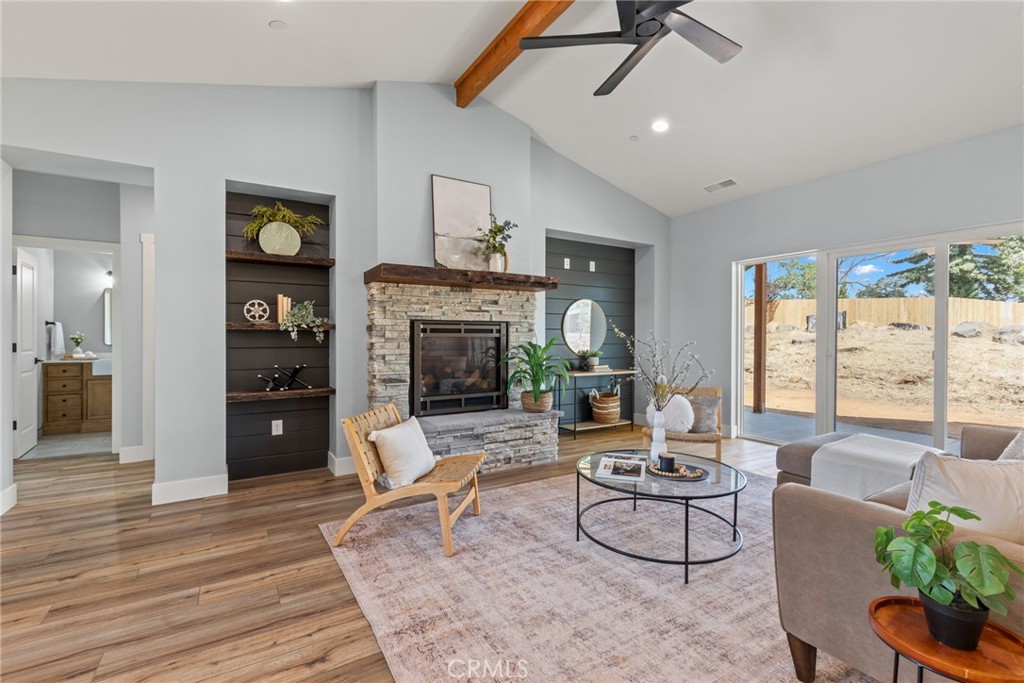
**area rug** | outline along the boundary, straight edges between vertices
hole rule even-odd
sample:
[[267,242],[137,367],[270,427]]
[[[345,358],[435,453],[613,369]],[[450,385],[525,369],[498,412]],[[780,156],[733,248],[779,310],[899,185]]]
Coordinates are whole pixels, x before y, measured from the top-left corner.
[[[454,527],[455,556],[443,555],[435,502],[375,513],[358,523],[334,553],[398,683],[473,680],[560,682],[654,682],[723,683],[795,680],[785,638],[778,621],[771,536],[771,480],[751,474],[739,498],[739,525],[746,538],[741,552],[726,561],[691,568],[689,585],[684,585],[682,567],[634,560],[611,552],[575,533],[575,474],[481,493],[483,514],[477,518],[467,512]],[[594,537],[645,556],[682,557],[682,507],[642,500],[634,513],[630,502],[602,505],[584,518]],[[696,511],[691,516],[691,556],[712,557],[732,542],[727,526]],[[818,681],[853,683],[874,681],[822,652],[818,658]],[[615,495],[584,481],[580,489],[584,504]],[[732,497],[708,502],[707,506],[731,518]],[[320,525],[329,542],[343,521]]]

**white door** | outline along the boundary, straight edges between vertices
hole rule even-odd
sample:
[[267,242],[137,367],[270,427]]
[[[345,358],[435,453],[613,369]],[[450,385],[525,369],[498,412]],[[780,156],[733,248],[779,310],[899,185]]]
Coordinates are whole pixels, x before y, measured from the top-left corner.
[[14,338],[16,345],[15,359],[16,377],[14,391],[16,429],[15,434],[15,457],[20,457],[37,444],[38,385],[36,360],[39,355],[37,309],[36,305],[38,268],[35,259],[24,250],[19,248],[16,254],[15,303]]

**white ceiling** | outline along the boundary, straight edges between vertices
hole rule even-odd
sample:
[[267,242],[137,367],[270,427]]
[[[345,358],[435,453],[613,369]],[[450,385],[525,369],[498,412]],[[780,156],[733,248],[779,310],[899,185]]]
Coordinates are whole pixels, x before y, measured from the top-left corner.
[[[598,46],[524,53],[483,95],[531,126],[538,139],[670,217],[1024,122],[1024,2],[720,2],[697,0],[685,11],[745,46],[742,53],[726,65],[718,64],[675,35],[666,37],[610,97],[596,98],[590,95],[629,51],[626,46]],[[19,77],[300,86],[366,86],[377,80],[452,83],[517,10],[520,2],[421,2],[117,3],[3,3],[2,75]],[[614,2],[577,1],[546,33],[573,33],[616,29]],[[741,185],[710,196],[701,187],[731,177]],[[667,118],[673,127],[660,136],[649,129],[651,120]],[[288,29],[274,32],[266,26],[273,18],[287,22]]]

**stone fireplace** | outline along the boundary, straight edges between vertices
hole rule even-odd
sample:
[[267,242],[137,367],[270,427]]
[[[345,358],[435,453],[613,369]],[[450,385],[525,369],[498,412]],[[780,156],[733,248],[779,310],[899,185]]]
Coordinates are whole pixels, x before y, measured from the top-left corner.
[[[415,330],[440,322],[458,326],[457,335],[467,330],[501,330],[508,348],[535,339],[536,292],[555,288],[559,280],[545,277],[388,264],[381,264],[365,273],[368,307],[368,398],[371,408],[393,402],[405,420],[414,404],[422,405],[425,392],[411,384],[415,376],[422,379],[427,370],[422,359],[416,368],[412,340]],[[496,392],[487,387],[486,397],[470,397],[465,411],[438,400],[439,409],[418,418],[436,455],[483,450],[489,456],[482,469],[523,465],[557,458],[557,412],[530,414],[519,410],[518,393]],[[439,383],[446,380],[465,389],[475,368],[450,368],[450,376],[434,377]],[[486,349],[480,366],[487,367]],[[466,401],[466,391],[457,400]],[[437,394],[427,397],[432,404]]]

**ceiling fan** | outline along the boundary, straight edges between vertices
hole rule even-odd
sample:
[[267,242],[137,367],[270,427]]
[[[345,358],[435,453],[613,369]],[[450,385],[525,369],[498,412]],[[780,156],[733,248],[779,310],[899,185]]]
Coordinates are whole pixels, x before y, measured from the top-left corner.
[[743,49],[740,45],[679,10],[681,6],[687,4],[692,0],[616,0],[621,31],[614,31],[564,36],[521,37],[519,45],[522,50],[605,44],[628,44],[637,46],[622,63],[593,94],[597,96],[609,95],[663,37],[671,32],[675,32],[720,63],[726,63]]

